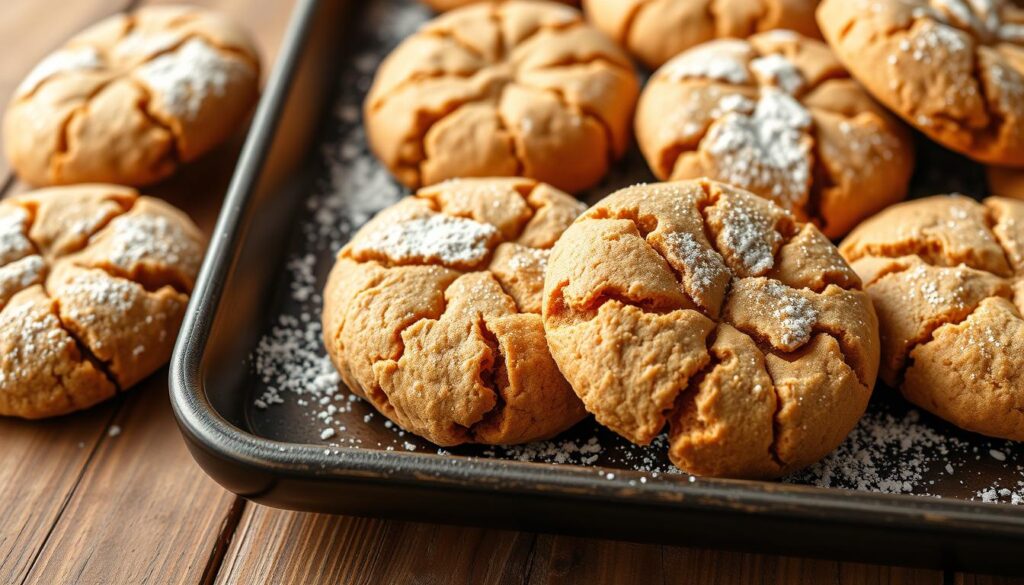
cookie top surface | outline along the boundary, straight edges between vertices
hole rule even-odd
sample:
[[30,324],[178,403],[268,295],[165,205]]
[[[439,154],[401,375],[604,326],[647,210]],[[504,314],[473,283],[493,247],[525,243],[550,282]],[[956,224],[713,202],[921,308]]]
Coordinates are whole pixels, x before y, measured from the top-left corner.
[[964,428],[989,435],[1024,440],[1024,320],[1021,316],[1024,298],[1024,202],[994,196],[980,202],[961,196],[937,196],[895,205],[863,223],[843,241],[840,250],[863,279],[879,316],[883,357],[880,370],[881,378],[920,406]]
[[258,93],[259,59],[248,37],[232,22],[215,13],[198,9],[170,6],[145,8],[112,16],[78,34],[38,64],[19,85],[5,115],[4,136],[7,154],[20,177],[36,186],[100,181],[134,185],[150,184],[171,174],[180,163],[194,160],[236,132],[255,102]]
[[91,405],[131,386],[161,366],[168,360],[202,256],[205,239],[186,215],[160,200],[140,196],[132,188],[94,184],[40,190],[0,201],[0,414],[36,418],[58,415]]
[[745,38],[760,32],[776,29],[790,29],[808,37],[821,38],[814,17],[817,0],[584,0],[584,9],[589,20],[615,40],[649,68],[657,68],[676,55],[697,45],[720,38]]
[[849,70],[877,99],[935,141],[984,163],[1024,166],[1024,10],[1005,0],[824,0],[817,14],[823,35]]
[[670,423],[670,456],[675,464],[692,473],[740,477],[774,477],[812,463],[839,444],[863,413],[875,379],[878,362],[877,322],[858,278],[827,239],[814,226],[797,222],[792,215],[763,198],[713,181],[697,180],[636,186],[614,193],[583,214],[565,233],[551,253],[544,289],[543,318],[552,355],[587,408],[601,423],[634,442],[648,443]]
[[364,105],[364,120],[372,150],[402,183],[414,188],[457,177],[526,176],[574,193],[597,183],[607,171],[611,160],[622,155],[629,141],[633,108],[639,88],[631,62],[611,40],[585,23],[577,9],[555,3],[520,0],[501,3],[482,3],[449,12],[429,22],[402,43],[381,63]]
[[[446,11],[486,1],[493,1],[491,0],[420,0],[425,4],[438,11]],[[553,0],[555,1],[573,5],[578,5],[580,0]]]
[[767,197],[792,212],[802,221],[812,220],[828,237],[840,237],[861,220],[904,197],[913,168],[913,143],[902,125],[873,101],[849,75],[824,44],[789,31],[769,31],[744,40],[728,39],[708,42],[676,56],[653,74],[639,101],[636,119],[637,141],[655,175],[662,179],[687,179],[708,176]]
[[526,179],[455,179],[424,189],[377,214],[341,251],[324,292],[324,344],[347,385],[401,426],[442,446],[471,442],[493,444],[521,443],[552,436],[578,422],[586,413],[553,362],[546,345],[540,315],[543,274],[551,246],[584,208],[577,200],[549,186]]

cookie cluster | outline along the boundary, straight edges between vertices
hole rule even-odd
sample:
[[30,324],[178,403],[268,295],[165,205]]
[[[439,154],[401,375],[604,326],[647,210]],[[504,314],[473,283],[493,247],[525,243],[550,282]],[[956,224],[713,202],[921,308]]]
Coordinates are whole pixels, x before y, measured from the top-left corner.
[[[915,166],[914,140],[907,125],[948,148],[990,165],[990,182],[1009,195],[1024,189],[1024,113],[1024,10],[1001,0],[831,0],[817,1],[583,0],[587,22],[573,9],[548,2],[513,0],[457,9],[435,19],[399,46],[378,71],[364,110],[372,150],[400,181],[422,191],[376,217],[341,252],[325,296],[325,342],[345,381],[397,423],[442,445],[521,441],[557,433],[588,411],[602,425],[635,443],[646,444],[667,431],[670,460],[690,473],[732,477],[778,477],[815,462],[837,446],[862,416],[878,377],[916,404],[963,428],[994,436],[1024,440],[1024,369],[1018,355],[1023,347],[1024,204],[1003,198],[936,197],[903,204]],[[629,144],[629,119],[655,182],[613,192],[581,214],[560,194],[560,222],[550,223],[542,246],[521,241],[543,210],[530,200],[545,182],[574,194],[598,182]],[[530,347],[501,340],[500,318],[529,323]],[[640,94],[628,55],[653,71]],[[529,176],[529,182],[504,179],[450,180],[493,175]],[[516,376],[528,362],[533,376]],[[507,409],[517,395],[517,418]]]

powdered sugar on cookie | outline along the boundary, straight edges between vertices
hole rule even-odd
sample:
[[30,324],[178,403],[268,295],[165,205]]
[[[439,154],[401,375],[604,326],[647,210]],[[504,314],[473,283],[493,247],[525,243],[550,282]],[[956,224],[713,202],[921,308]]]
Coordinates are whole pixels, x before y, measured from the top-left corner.
[[397,262],[413,260],[438,261],[446,265],[473,265],[483,260],[490,251],[489,243],[499,234],[494,226],[468,219],[437,214],[422,218],[415,218],[392,224],[385,229],[373,232],[353,246],[354,254],[377,253]]
[[34,247],[26,236],[26,232],[29,220],[28,213],[20,208],[7,208],[0,215],[0,266],[21,258],[32,253]]
[[747,83],[751,80],[745,63],[754,55],[751,48],[746,42],[735,40],[721,40],[708,43],[686,52],[673,59],[663,69],[667,77],[674,80],[697,79],[708,79],[737,85]]
[[223,96],[229,83],[233,78],[252,75],[251,69],[247,64],[216,49],[201,39],[191,38],[175,51],[162,55],[141,66],[133,73],[158,96],[158,101],[165,110],[174,115],[192,120],[198,115],[207,99],[212,96]]
[[41,283],[45,268],[45,263],[39,255],[32,255],[0,267],[0,309],[5,305],[14,294],[32,285]]
[[109,243],[109,262],[130,272],[137,263],[146,261],[155,262],[176,266],[184,263],[189,264],[201,256],[201,251],[193,240],[183,230],[181,225],[162,216],[129,214],[117,217],[110,223],[111,236]]
[[670,247],[670,254],[678,258],[683,264],[686,278],[683,279],[683,287],[692,299],[706,309],[708,308],[707,299],[712,287],[722,279],[723,275],[729,274],[721,255],[707,245],[703,245],[689,232],[675,232],[665,236],[665,241]]
[[755,289],[760,293],[756,301],[764,308],[765,316],[770,318],[772,322],[780,327],[781,333],[779,340],[781,344],[780,349],[787,351],[793,351],[810,341],[812,330],[818,319],[818,314],[809,300],[801,296],[794,290],[776,281],[768,281],[763,287]]
[[784,56],[777,54],[772,54],[755,59],[750,63],[750,67],[761,84],[765,86],[774,86],[789,94],[794,95],[805,87],[805,79],[798,69]]
[[776,88],[764,88],[752,112],[748,110],[750,101],[736,102],[739,109],[725,113],[713,123],[700,145],[701,153],[707,157],[708,166],[718,178],[732,184],[770,197],[787,209],[799,207],[806,201],[811,181],[812,145],[807,132],[812,122],[810,112],[789,95]]
[[734,262],[738,261],[741,275],[761,276],[774,266],[774,256],[776,248],[782,241],[782,235],[775,230],[771,219],[748,203],[738,198],[733,198],[724,204],[720,202],[716,207],[721,216],[722,226],[718,238],[721,253]]

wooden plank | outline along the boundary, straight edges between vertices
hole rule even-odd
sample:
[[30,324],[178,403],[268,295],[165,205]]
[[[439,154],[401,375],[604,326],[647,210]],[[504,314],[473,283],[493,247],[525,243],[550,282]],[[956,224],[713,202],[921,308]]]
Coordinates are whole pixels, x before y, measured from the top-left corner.
[[562,536],[299,513],[248,505],[217,580],[220,585],[268,583],[465,583],[498,584],[511,583],[592,585],[596,583],[643,584],[664,582],[734,584],[839,583],[850,585],[889,583],[904,585],[942,585],[942,572],[684,548]]
[[171,413],[163,371],[129,393],[114,420],[118,434],[104,438],[25,582],[42,584],[65,583],[142,583],[173,576],[176,581],[199,584],[225,524],[230,521],[234,496],[217,485],[194,464],[181,439]]
[[954,582],[957,585],[1024,585],[1024,577],[1010,577],[992,576],[971,574],[957,573]]
[[[3,0],[3,16],[0,20],[0,37],[3,41],[3,48],[0,52],[0,111],[4,110],[18,84],[39,61],[68,38],[89,24],[124,9],[131,0],[78,0],[71,2],[52,0]],[[0,143],[0,185],[7,181],[10,169]]]
[[292,512],[248,504],[217,580],[219,584],[294,583],[312,584],[325,583],[365,584],[388,583],[522,583],[534,537],[526,533]]

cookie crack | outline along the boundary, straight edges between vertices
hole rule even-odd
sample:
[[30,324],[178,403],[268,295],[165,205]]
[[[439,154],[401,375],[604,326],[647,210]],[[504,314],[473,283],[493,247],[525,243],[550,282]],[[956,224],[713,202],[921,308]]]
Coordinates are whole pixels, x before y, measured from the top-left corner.
[[573,104],[561,89],[553,87],[540,87],[530,84],[521,82],[517,80],[518,83],[538,91],[546,92],[555,97],[558,102],[566,109],[578,115],[582,118],[588,118],[595,123],[601,128],[607,142],[606,157],[609,165],[613,165],[616,158],[616,147],[614,135],[609,124],[598,114],[581,104]]
[[[779,452],[779,442],[783,433],[784,425],[781,419],[782,403],[782,399],[779,393],[776,381],[769,368],[765,365],[764,372],[771,382],[771,390],[774,397],[775,407],[772,416],[772,437],[768,449],[768,454],[772,462],[779,467],[780,470],[786,468],[786,463],[782,458]],[[758,349],[762,354],[762,360],[766,359],[766,355],[759,345]]]
[[477,434],[477,427],[486,426],[503,416],[507,406],[507,392],[510,385],[505,358],[502,352],[500,343],[496,335],[488,328],[485,315],[478,313],[475,322],[490,352],[490,360],[487,364],[479,373],[479,383],[493,393],[495,400],[495,405],[481,416],[477,421],[467,427],[467,431],[472,440],[476,440]]
[[[498,123],[498,131],[503,130],[509,135],[510,141],[510,150],[516,165],[514,176],[520,176],[524,174],[526,167],[526,149],[521,133],[513,129],[515,126],[509,123],[501,106],[501,97],[499,97],[498,104],[495,108],[496,119]],[[501,96],[504,96],[504,91],[507,85],[502,90]]]
[[[101,360],[92,350],[85,341],[76,334],[72,328],[67,325],[61,313],[61,304],[60,299],[52,295],[44,278],[41,288],[46,297],[54,302],[56,308],[52,313],[57,320],[62,330],[72,339],[84,360],[89,362],[109,380],[118,395],[124,391],[111,369],[111,360]],[[69,393],[69,400],[74,401]],[[62,379],[62,387],[66,390]]]
[[985,226],[989,234],[996,243],[1002,253],[1005,263],[1015,275],[1018,270],[1011,258],[1011,252],[1004,241],[994,229],[998,222],[994,215],[994,210],[989,206],[983,204],[983,217],[985,221]]

